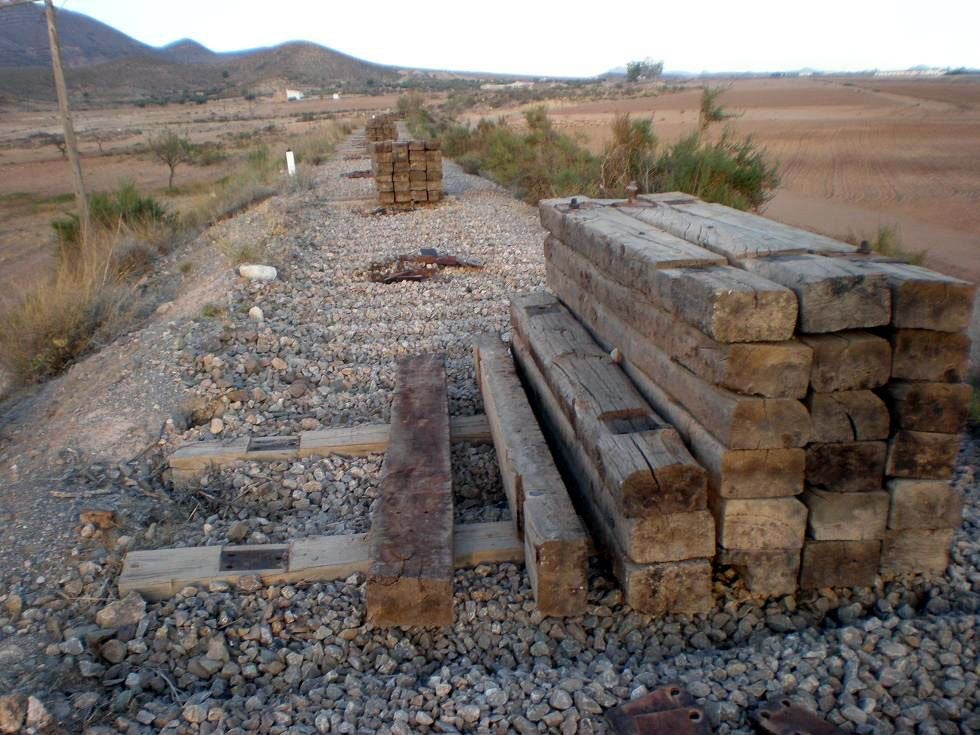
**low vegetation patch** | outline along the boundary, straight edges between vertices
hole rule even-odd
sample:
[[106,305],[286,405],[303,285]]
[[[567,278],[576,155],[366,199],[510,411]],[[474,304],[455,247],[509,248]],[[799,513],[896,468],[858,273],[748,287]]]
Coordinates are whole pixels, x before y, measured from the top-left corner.
[[[234,154],[239,158],[231,172],[199,193],[196,202],[181,214],[170,211],[154,197],[143,194],[131,182],[123,182],[113,191],[89,196],[90,231],[83,234],[77,214],[58,219],[52,223],[58,243],[56,268],[50,278],[27,289],[16,304],[0,314],[0,363],[19,385],[42,381],[59,373],[74,361],[111,340],[148,309],[136,284],[176,242],[215,222],[235,214],[268,197],[298,187],[309,186],[311,178],[301,170],[295,178],[285,176],[285,149],[291,144],[298,161],[314,166],[326,158],[351,127],[331,121],[300,137],[271,140]],[[188,162],[206,165],[229,152],[172,141],[173,149],[182,151],[177,163]],[[226,254],[235,262],[260,259],[265,245],[242,247]],[[186,261],[180,267],[181,273],[189,273],[193,265]]]
[[852,232],[844,239],[849,243],[865,250],[870,251],[914,265],[922,265],[925,261],[927,250],[914,250],[905,248],[901,243],[898,233],[898,228],[894,225],[881,225],[873,237],[869,238],[860,237]]
[[585,196],[624,197],[631,182],[636,184],[640,192],[679,191],[740,209],[755,209],[768,200],[779,181],[775,162],[750,138],[739,138],[727,128],[715,140],[708,134],[713,123],[733,117],[716,100],[722,90],[704,89],[699,129],[672,145],[663,145],[657,140],[651,121],[623,115],[613,120],[612,139],[599,156],[589,152],[579,140],[555,130],[544,107],[535,107],[525,113],[525,127],[520,130],[503,120],[482,120],[474,126],[458,124],[451,116],[425,108],[419,95],[402,96],[398,105],[414,137],[440,140],[445,155],[456,160],[468,173],[481,173],[533,205],[543,198],[580,194]]

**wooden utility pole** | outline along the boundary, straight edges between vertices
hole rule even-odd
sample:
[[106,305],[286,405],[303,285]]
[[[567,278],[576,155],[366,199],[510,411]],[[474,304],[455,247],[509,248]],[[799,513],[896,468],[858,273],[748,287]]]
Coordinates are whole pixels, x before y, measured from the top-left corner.
[[[53,0],[44,0],[53,72],[60,113],[62,120],[67,155],[72,171],[73,184],[83,235],[87,235],[89,222],[89,211],[75,133],[72,121],[62,64],[60,48],[54,16]],[[35,0],[0,0],[0,10],[21,5],[35,4]]]
[[70,163],[77,206],[79,210],[83,239],[89,232],[89,211],[75,133],[72,120],[62,63],[59,40],[56,27],[52,0],[45,0],[45,12],[47,23],[53,72],[59,107],[62,120],[67,155]]

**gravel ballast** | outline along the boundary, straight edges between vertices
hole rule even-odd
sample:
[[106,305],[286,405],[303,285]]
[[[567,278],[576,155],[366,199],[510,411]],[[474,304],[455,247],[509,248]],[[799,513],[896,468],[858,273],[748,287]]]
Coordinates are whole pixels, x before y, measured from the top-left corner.
[[[751,733],[748,715],[755,704],[771,696],[788,695],[849,732],[943,734],[979,732],[976,626],[980,602],[980,502],[975,481],[980,445],[973,435],[964,444],[955,481],[966,493],[965,522],[956,534],[950,567],[939,580],[914,577],[880,582],[876,588],[807,592],[764,602],[750,598],[728,569],[715,573],[716,608],[706,616],[652,618],[626,608],[607,568],[593,561],[587,614],[562,620],[539,616],[523,568],[506,563],[456,571],[455,625],[443,630],[376,629],[365,624],[362,575],[334,583],[188,587],[166,602],[117,601],[114,583],[126,549],[228,543],[261,543],[367,531],[380,480],[381,456],[308,458],[294,462],[244,463],[208,473],[186,490],[149,498],[119,478],[98,502],[119,512],[120,529],[82,528],[73,555],[52,573],[8,568],[0,594],[0,711],[0,733],[16,724],[60,722],[66,732],[112,733],[607,733],[603,710],[669,683],[681,683],[698,699],[718,733]],[[544,286],[543,236],[535,210],[446,161],[446,200],[436,207],[398,214],[376,214],[371,181],[341,175],[367,166],[368,160],[344,158],[364,150],[355,137],[316,170],[314,187],[269,202],[283,228],[269,241],[269,257],[280,276],[270,283],[236,279],[231,289],[211,296],[224,311],[216,318],[176,319],[159,336],[158,353],[176,368],[187,397],[184,411],[165,426],[161,456],[187,442],[388,421],[396,358],[413,351],[445,351],[451,415],[482,413],[470,350],[472,337],[486,332],[509,336],[509,296]],[[457,523],[509,519],[492,445],[453,446]],[[484,262],[483,270],[447,269],[431,281],[382,285],[367,280],[369,263],[424,247]],[[248,215],[222,224],[222,236],[237,241],[255,236]]]

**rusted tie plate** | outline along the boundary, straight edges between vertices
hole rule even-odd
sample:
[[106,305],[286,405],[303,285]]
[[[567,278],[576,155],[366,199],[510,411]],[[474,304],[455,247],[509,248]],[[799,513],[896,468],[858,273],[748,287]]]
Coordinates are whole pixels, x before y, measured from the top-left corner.
[[694,698],[686,691],[677,686],[668,686],[651,692],[643,697],[607,711],[605,715],[617,735],[708,735],[712,732],[704,712],[696,706]]
[[811,711],[798,705],[793,704],[789,699],[784,698],[777,700],[772,700],[764,704],[754,713],[753,718],[757,727],[761,732],[773,735],[845,735],[843,731],[822,719]]

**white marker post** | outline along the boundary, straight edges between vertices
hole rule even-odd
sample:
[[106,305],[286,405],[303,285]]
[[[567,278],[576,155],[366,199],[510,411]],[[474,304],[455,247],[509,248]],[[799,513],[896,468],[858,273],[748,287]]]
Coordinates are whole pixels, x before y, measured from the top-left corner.
[[287,170],[289,176],[294,176],[296,172],[295,160],[294,155],[292,150],[287,150],[286,153]]

